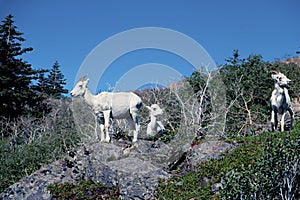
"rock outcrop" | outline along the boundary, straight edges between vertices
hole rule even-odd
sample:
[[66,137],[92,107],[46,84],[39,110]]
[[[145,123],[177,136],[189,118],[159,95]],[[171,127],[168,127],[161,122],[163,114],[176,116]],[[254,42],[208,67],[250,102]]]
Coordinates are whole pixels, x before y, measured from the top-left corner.
[[193,166],[204,160],[212,158],[216,158],[233,146],[224,142],[216,141],[206,142],[188,149],[189,152],[174,150],[162,142],[156,141],[156,142],[141,140],[133,145],[128,142],[122,141],[111,143],[96,143],[87,147],[81,147],[75,150],[71,151],[61,159],[47,166],[42,167],[41,169],[11,186],[0,195],[0,199],[51,199],[52,197],[46,187],[53,183],[59,183],[70,182],[75,183],[81,180],[91,179],[95,182],[101,182],[109,187],[118,186],[120,190],[121,199],[154,199],[159,179],[166,179],[172,176],[170,166],[180,165],[187,157]]

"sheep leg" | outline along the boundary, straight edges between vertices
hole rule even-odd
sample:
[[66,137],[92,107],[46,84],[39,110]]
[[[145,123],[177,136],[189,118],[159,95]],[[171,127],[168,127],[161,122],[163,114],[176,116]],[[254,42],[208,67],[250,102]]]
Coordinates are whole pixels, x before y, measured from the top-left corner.
[[285,118],[286,112],[285,111],[282,115],[281,120],[281,132],[285,131],[284,130],[284,128]]
[[293,126],[294,114],[294,113],[291,107],[288,108],[288,109],[290,116],[291,120],[290,118],[290,125],[289,130],[291,130]]
[[96,114],[100,124],[100,141],[103,142],[104,140],[104,120],[105,122],[104,117],[102,112]]
[[129,127],[130,125],[130,130],[134,131],[135,129],[135,125],[134,121],[130,118],[129,120],[128,118]]
[[104,124],[100,124],[100,141],[103,142],[105,138],[104,137]]
[[138,116],[136,112],[131,112],[131,116],[132,122],[130,123],[132,123],[131,127],[134,131],[133,132],[133,138],[132,142],[136,142],[137,140],[138,134],[140,127],[138,119]]
[[134,132],[133,141],[131,142],[136,142],[137,140],[138,134],[140,129],[140,125],[139,124],[135,124],[135,128]]
[[274,132],[277,128],[277,114],[273,108],[272,110],[271,117],[271,121],[272,131]]
[[104,119],[105,136],[105,140],[106,142],[110,142],[110,138],[108,129],[109,127],[110,112],[112,111],[109,110],[107,111],[103,111]]

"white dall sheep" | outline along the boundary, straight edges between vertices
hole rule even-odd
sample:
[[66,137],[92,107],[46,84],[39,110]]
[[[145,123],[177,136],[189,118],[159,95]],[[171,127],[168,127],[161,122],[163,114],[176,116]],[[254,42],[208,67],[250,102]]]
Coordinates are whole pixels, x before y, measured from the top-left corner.
[[150,112],[150,121],[147,127],[147,135],[150,136],[154,136],[155,133],[159,132],[164,130],[164,127],[161,121],[157,121],[157,117],[163,114],[163,110],[156,104],[154,104],[150,106],[152,107],[146,106],[146,107]]
[[291,130],[292,126],[293,126],[294,114],[291,107],[291,102],[290,97],[288,93],[287,85],[291,80],[287,78],[284,74],[278,71],[272,71],[276,74],[272,74],[272,79],[274,79],[274,82],[275,88],[272,93],[271,100],[272,111],[271,116],[271,121],[272,131],[273,131],[277,130],[277,126],[278,122],[277,117],[277,113],[281,114],[282,115],[281,120],[281,131],[284,131],[284,123],[286,112],[288,111],[290,115],[291,119],[290,125],[289,129]]
[[[102,92],[94,96],[87,87],[89,80],[90,79],[84,80],[86,78],[81,77],[77,84],[75,85],[74,89],[70,92],[73,97],[79,96],[83,96],[87,103],[92,108],[96,115],[101,117],[100,124],[101,141],[109,142],[110,138],[108,130],[110,118],[117,119],[127,119],[130,125],[130,128],[134,131],[133,138],[133,142],[137,141],[138,134],[140,127],[138,119],[138,113],[142,105],[142,101],[140,97],[135,94],[131,92],[118,92],[114,93],[110,92]],[[104,130],[105,129],[106,136],[104,139]]]

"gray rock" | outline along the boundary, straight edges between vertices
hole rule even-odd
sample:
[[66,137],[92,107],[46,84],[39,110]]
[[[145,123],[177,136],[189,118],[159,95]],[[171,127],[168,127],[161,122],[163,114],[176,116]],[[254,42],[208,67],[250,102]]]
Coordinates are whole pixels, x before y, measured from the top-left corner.
[[146,174],[157,170],[159,169],[153,165],[148,161],[144,161],[138,158],[130,157],[119,160],[107,163],[112,170],[129,173],[134,174],[138,173],[142,174]]
[[221,141],[208,141],[203,143],[202,143],[195,146],[193,148],[187,155],[187,159],[189,160],[189,164],[191,169],[195,168],[198,164],[200,164],[205,161],[212,159],[216,159],[221,157],[222,153],[224,153],[229,150],[235,147],[234,146],[234,145]]
[[211,190],[214,194],[215,193],[219,192],[222,188],[222,184],[220,183],[216,183],[211,186]]
[[134,144],[121,142],[107,143],[95,143],[87,147],[82,147],[71,151],[61,159],[49,165],[43,167],[34,173],[11,186],[0,194],[0,199],[26,199],[30,200],[35,199],[51,199],[51,195],[47,189],[47,186],[54,183],[63,183],[68,182],[75,183],[81,180],[91,179],[95,182],[99,182],[103,183],[109,187],[118,186],[120,190],[120,195],[122,199],[155,199],[155,194],[158,183],[158,179],[169,179],[172,175],[164,169],[182,163],[190,163],[194,166],[203,161],[212,158],[217,158],[224,152],[232,147],[232,145],[218,141],[212,141],[203,143],[195,146],[194,148],[187,152],[170,148],[169,146],[159,141],[155,142],[141,140]]

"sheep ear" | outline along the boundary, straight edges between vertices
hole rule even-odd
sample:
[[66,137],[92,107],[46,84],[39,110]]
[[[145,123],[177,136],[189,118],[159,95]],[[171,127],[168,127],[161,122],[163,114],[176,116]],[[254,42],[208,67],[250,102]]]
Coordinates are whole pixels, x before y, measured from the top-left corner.
[[272,72],[276,74],[280,74],[281,73],[277,70],[272,70]]
[[89,82],[89,78],[87,78],[86,81],[87,84]]
[[82,77],[83,79],[83,80],[87,78],[87,74]]
[[151,110],[151,107],[148,106],[144,106],[149,110]]
[[80,78],[78,81],[78,82],[83,81],[86,79],[87,75],[85,75],[81,77]]

